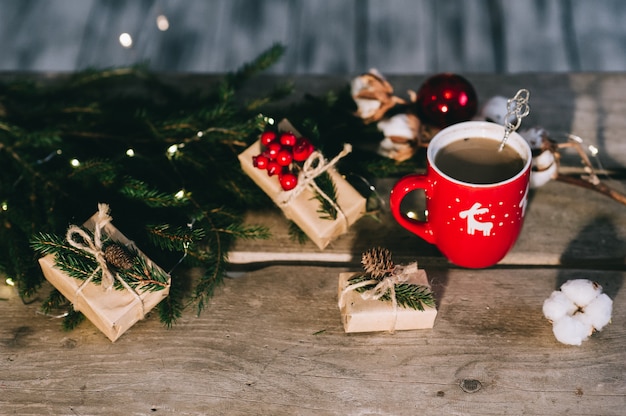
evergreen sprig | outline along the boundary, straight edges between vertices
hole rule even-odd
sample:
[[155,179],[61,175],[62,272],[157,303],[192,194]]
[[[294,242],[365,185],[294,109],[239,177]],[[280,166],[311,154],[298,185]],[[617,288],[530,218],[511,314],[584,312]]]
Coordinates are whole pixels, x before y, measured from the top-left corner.
[[[260,107],[291,92],[289,87],[282,86],[245,104],[237,94],[247,81],[276,62],[285,50],[281,45],[274,45],[235,73],[214,77],[212,83],[189,90],[178,88],[170,76],[151,73],[146,66],[85,71],[45,82],[23,78],[0,84],[0,240],[0,270],[14,280],[22,297],[30,297],[38,291],[44,280],[33,254],[58,254],[68,274],[83,277],[93,269],[94,261],[87,257],[80,257],[70,248],[60,248],[62,241],[54,236],[64,235],[69,222],[80,222],[92,215],[100,201],[110,205],[116,226],[134,241],[159,266],[177,266],[168,298],[159,304],[159,316],[165,325],[171,326],[189,303],[186,297],[201,311],[224,278],[227,265],[227,254],[234,240],[242,238],[268,238],[267,227],[243,225],[243,210],[269,205],[256,186],[245,179],[236,157],[265,129],[266,119],[259,113]],[[138,270],[122,270],[133,284],[144,284],[145,280]],[[198,281],[192,281],[189,271],[196,266],[206,271]],[[66,321],[76,322],[77,313],[70,313]]]
[[[38,233],[31,241],[31,245],[36,252],[41,255],[53,254],[55,258],[55,267],[64,272],[70,277],[81,280],[86,280],[92,277],[92,281],[97,284],[101,283],[103,272],[93,254],[72,246],[58,236],[42,233]],[[109,264],[115,274],[132,288],[138,291],[155,291],[162,290],[169,284],[169,276],[162,270],[147,261],[145,257],[140,255],[131,247],[124,248],[129,252],[131,260],[129,267],[125,268],[119,268]],[[109,236],[103,233],[103,250],[106,254],[107,245],[118,244],[111,240]],[[114,288],[119,291],[125,288],[117,278],[114,283]],[[93,234],[88,230],[84,228],[82,229],[93,238]]]
[[[391,252],[385,248],[378,247],[367,250],[362,256],[362,264],[365,272],[355,274],[348,281],[349,286],[350,285],[373,280],[377,282],[354,289],[359,293],[363,293],[375,288],[378,283],[384,279],[392,276],[395,271],[395,267],[391,258]],[[436,306],[433,294],[431,290],[428,286],[405,283],[399,283],[394,286],[396,301],[399,306],[424,311],[425,306],[432,307]],[[379,299],[382,301],[391,301],[391,291],[387,290]]]
[[[329,173],[328,172],[324,172],[314,179],[320,190],[335,204],[337,203],[337,193],[336,186]],[[319,202],[320,205],[317,211],[320,218],[330,220],[336,220],[338,213],[334,205],[320,194],[316,192],[315,197]]]

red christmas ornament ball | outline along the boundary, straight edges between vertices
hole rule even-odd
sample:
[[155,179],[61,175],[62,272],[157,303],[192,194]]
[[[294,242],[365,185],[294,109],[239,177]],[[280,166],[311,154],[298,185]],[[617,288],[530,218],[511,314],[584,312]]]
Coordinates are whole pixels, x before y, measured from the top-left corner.
[[421,86],[417,93],[416,108],[417,114],[421,121],[439,128],[443,128],[460,122],[469,120],[475,116],[478,106],[478,101],[476,91],[470,82],[461,76],[453,73],[442,73],[433,76],[426,80]]
[[298,178],[294,173],[290,172],[284,172],[286,173],[282,173],[279,177],[279,181],[282,188],[286,191],[290,190],[296,187],[298,182]]

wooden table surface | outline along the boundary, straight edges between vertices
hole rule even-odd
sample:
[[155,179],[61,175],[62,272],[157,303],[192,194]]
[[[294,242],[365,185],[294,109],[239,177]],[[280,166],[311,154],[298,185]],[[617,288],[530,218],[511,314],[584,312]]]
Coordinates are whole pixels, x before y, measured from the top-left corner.
[[[626,206],[595,192],[558,181],[532,191],[524,228],[516,246],[499,265],[483,270],[469,270],[450,266],[435,249],[396,225],[387,212],[378,223],[365,217],[322,252],[311,244],[297,245],[287,239],[286,222],[278,211],[250,212],[246,221],[268,225],[275,235],[271,241],[238,242],[232,252],[233,272],[200,317],[187,309],[179,323],[167,331],[153,315],[138,323],[113,344],[87,321],[71,332],[62,332],[57,319],[39,314],[39,302],[24,305],[13,289],[0,282],[0,408],[0,414],[103,415],[418,415],[623,415],[626,408],[626,290]],[[506,76],[468,75],[483,100],[495,94],[510,96],[521,87],[531,89],[532,117],[525,126],[541,125],[552,131],[573,132],[599,148],[602,164],[610,173],[609,185],[624,193],[626,188],[626,74],[523,74]],[[361,251],[376,245],[389,247],[397,261],[417,261],[427,272],[436,296],[439,313],[433,329],[388,333],[344,334],[337,305],[336,282],[341,271],[357,270]],[[541,310],[543,301],[566,280],[580,278],[598,281],[614,302],[612,323],[578,347],[557,343]],[[313,92],[344,85],[349,79],[303,77],[295,79],[298,93]],[[424,77],[389,77],[398,90],[418,87]],[[393,181],[378,181],[378,192],[384,196]],[[579,168],[576,158],[567,156],[564,163],[573,171]]]

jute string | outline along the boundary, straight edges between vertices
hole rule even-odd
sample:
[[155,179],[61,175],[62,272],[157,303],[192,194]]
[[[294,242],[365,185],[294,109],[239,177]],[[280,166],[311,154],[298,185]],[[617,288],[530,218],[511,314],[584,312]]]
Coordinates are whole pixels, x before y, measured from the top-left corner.
[[390,329],[391,333],[395,332],[398,312],[398,306],[395,289],[395,285],[404,283],[408,281],[412,273],[417,270],[417,263],[412,263],[406,266],[396,266],[391,275],[385,277],[381,280],[372,279],[363,281],[349,285],[341,292],[338,303],[339,308],[344,308],[346,300],[345,298],[348,293],[359,288],[375,284],[376,286],[359,294],[364,301],[370,299],[379,300],[388,292],[389,292],[393,310],[393,317]]
[[351,144],[346,143],[340,153],[336,155],[333,159],[327,162],[322,154],[318,151],[314,151],[307,159],[304,163],[301,171],[299,175],[298,184],[294,189],[287,191],[283,191],[278,195],[277,202],[280,207],[287,206],[306,189],[309,188],[321,195],[333,208],[339,214],[344,218],[347,227],[348,219],[336,202],[331,199],[328,195],[319,188],[315,181],[316,178],[336,165],[339,160],[344,157],[352,151]]
[[[71,246],[88,253],[94,256],[98,264],[90,276],[82,282],[75,293],[75,302],[85,286],[93,280],[97,275],[101,270],[101,286],[108,291],[112,289],[116,279],[131,293],[137,298],[141,306],[142,318],[145,314],[143,301],[137,292],[117,274],[112,273],[107,264],[102,247],[102,230],[112,219],[109,214],[109,205],[101,203],[98,206],[98,212],[95,219],[93,240],[90,235],[81,228],[75,225],[71,225],[68,229],[66,236],[66,240]],[[86,244],[79,243],[73,237],[78,234]]]

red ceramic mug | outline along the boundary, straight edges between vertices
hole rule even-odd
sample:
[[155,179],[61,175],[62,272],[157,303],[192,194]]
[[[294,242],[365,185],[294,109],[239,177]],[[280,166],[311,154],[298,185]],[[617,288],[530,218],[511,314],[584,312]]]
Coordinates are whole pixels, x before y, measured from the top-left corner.
[[[505,129],[499,124],[477,121],[468,121],[450,126],[440,131],[429,144],[427,151],[427,167],[424,174],[409,174],[394,184],[390,196],[391,213],[401,226],[437,247],[448,260],[459,266],[470,268],[485,268],[498,263],[514,245],[521,230],[526,209],[532,158],[529,145],[518,133],[510,133],[505,149],[513,162],[501,161],[504,165],[486,166],[500,157],[498,150]],[[409,217],[400,207],[405,196],[416,190],[423,190],[426,198],[426,221],[420,221]],[[471,154],[480,155],[477,159],[469,162],[476,164],[465,166],[464,157]],[[486,177],[480,177],[480,172],[485,173]]]

